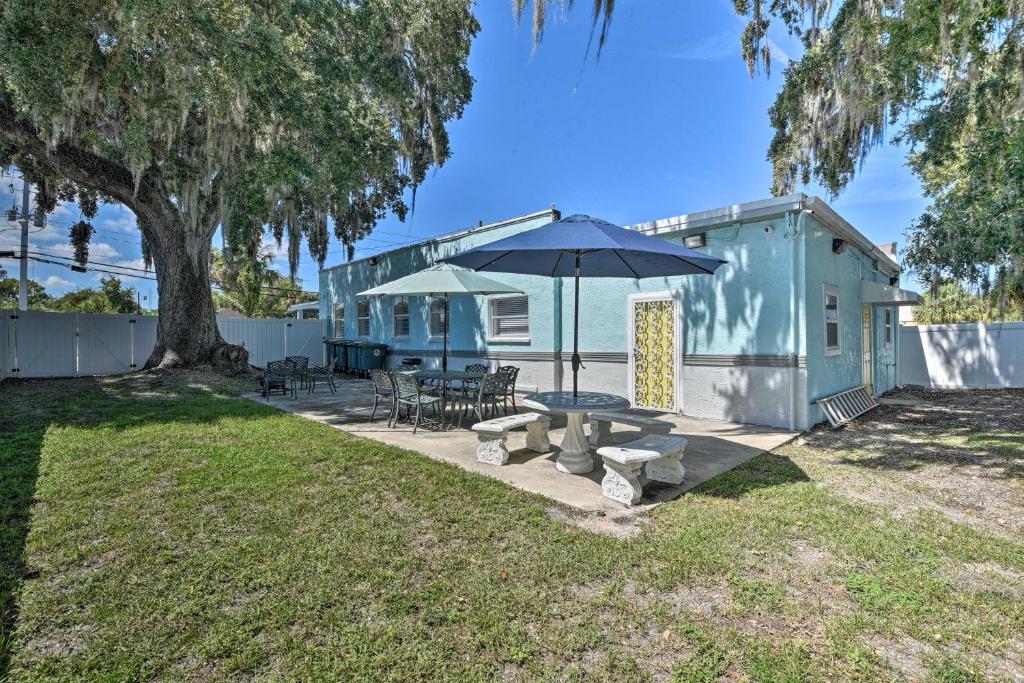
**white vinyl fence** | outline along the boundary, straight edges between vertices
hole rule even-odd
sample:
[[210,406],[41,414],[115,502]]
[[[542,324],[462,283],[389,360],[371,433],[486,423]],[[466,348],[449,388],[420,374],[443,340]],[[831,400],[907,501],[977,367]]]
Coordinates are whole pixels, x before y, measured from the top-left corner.
[[900,325],[899,383],[903,385],[917,385],[933,388],[1024,388],[1024,323],[967,323],[939,325]]
[[[116,374],[132,371],[143,367],[155,344],[157,317],[137,315],[0,311],[0,377],[61,377]],[[323,342],[327,321],[319,320],[218,318],[219,329],[226,341],[244,346],[250,353],[249,363],[262,368],[269,361],[292,355],[308,356],[314,364],[326,363],[326,348]]]

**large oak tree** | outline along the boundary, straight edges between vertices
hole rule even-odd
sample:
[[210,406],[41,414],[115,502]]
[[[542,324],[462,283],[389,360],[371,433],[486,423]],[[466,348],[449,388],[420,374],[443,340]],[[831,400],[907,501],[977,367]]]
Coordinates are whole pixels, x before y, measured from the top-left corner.
[[[998,284],[1024,289],[1024,0],[732,0],[737,13],[748,21],[737,46],[750,71],[772,68],[768,32],[774,21],[804,44],[801,58],[784,65],[784,85],[768,115],[775,134],[766,155],[773,166],[772,192],[780,196],[813,179],[834,195],[844,190],[869,152],[890,139],[912,145],[907,163],[920,180],[931,206],[909,229],[906,261],[924,280],[937,283],[947,278],[985,283],[993,268],[999,272]],[[607,38],[615,6],[614,0],[592,0],[590,7],[599,51]],[[551,0],[513,0],[517,16],[532,8],[535,38],[541,37]]]
[[[218,333],[210,292],[209,271],[211,238],[220,225],[231,253],[243,258],[256,252],[265,229],[286,242],[294,273],[304,238],[313,257],[323,263],[331,230],[348,249],[390,210],[404,217],[403,193],[449,156],[445,123],[460,116],[471,95],[472,80],[466,65],[470,44],[478,29],[469,0],[75,0],[3,0],[0,23],[0,161],[16,163],[41,188],[40,205],[51,209],[58,199],[80,199],[87,218],[94,216],[97,198],[126,204],[138,218],[144,254],[152,260],[158,282],[160,320],[157,342],[148,365],[169,367],[204,362],[244,362],[244,354],[232,353]],[[92,226],[85,220],[72,230],[72,240],[85,260]]]

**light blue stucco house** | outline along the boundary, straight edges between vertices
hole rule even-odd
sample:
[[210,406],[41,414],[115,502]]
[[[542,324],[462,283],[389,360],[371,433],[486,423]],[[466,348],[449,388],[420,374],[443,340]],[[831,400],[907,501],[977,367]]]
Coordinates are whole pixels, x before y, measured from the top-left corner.
[[[816,400],[864,384],[876,395],[894,387],[896,381],[898,305],[917,303],[919,296],[899,288],[900,271],[892,245],[875,246],[818,197],[794,194],[629,226],[645,233],[702,250],[729,261],[713,275],[629,280],[604,279],[584,280],[581,287],[580,349],[585,369],[580,372],[580,389],[614,392],[629,397],[635,406],[740,422],[803,429],[823,419]],[[404,357],[421,357],[428,366],[441,361],[442,302],[413,297],[409,299],[360,298],[357,293],[428,267],[442,257],[559,219],[553,209],[450,234],[320,271],[320,317],[333,320],[333,336],[388,343],[388,365],[398,365]],[[450,368],[483,361],[520,366],[519,391],[561,389],[571,380],[569,362],[572,339],[573,289],[570,282],[536,276],[491,274],[523,291],[523,296],[452,297],[450,313]]]

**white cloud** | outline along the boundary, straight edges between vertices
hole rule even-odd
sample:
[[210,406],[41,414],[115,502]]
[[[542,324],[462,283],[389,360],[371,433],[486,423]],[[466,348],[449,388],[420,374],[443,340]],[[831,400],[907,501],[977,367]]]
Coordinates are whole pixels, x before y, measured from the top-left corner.
[[127,233],[135,232],[137,225],[136,219],[129,210],[121,212],[122,215],[115,217],[106,217],[99,220],[97,226],[99,229]]
[[[66,241],[60,244],[38,244],[34,236],[30,236],[30,249],[44,251],[45,255],[52,255],[68,257],[74,257],[74,250]],[[108,243],[102,242],[91,242],[89,246],[89,260],[107,260],[121,258],[120,252]]]
[[48,290],[59,289],[66,289],[72,287],[74,283],[59,276],[55,275],[51,275],[44,280],[41,284]]
[[684,45],[678,49],[662,53],[662,56],[670,59],[688,61],[692,60],[707,61],[716,61],[730,57],[735,57],[740,54],[739,31],[735,30],[725,30]]
[[[735,28],[726,29],[693,41],[689,41],[676,49],[662,52],[661,56],[670,59],[684,61],[718,61],[726,59],[740,59],[742,54],[741,35],[747,23],[747,19],[736,14],[730,3],[723,6],[736,23]],[[769,36],[765,36],[764,43],[770,52],[773,63],[784,65],[792,60],[789,54],[774,40]],[[773,27],[779,22],[774,22]]]

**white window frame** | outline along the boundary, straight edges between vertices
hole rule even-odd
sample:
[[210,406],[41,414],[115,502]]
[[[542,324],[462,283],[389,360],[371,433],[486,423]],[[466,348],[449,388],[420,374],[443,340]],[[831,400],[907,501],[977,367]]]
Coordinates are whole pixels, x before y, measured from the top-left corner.
[[[430,342],[442,342],[444,337],[444,328],[443,324],[444,312],[444,297],[427,297],[428,315],[428,337]],[[441,326],[439,330],[434,331],[434,306],[439,304],[439,313],[438,318],[441,322]]]
[[[488,301],[488,332],[487,341],[490,343],[530,343],[530,339],[529,328],[530,324],[529,315],[529,297],[524,294],[522,295],[516,294],[491,297]],[[527,333],[524,335],[497,335],[495,332],[497,328],[495,310],[496,306],[501,302],[510,299],[524,299],[527,304]]]
[[[345,319],[344,315],[345,311],[345,304],[343,303],[333,305],[332,320],[332,330],[334,338],[340,338],[345,336]],[[340,331],[339,328],[339,322],[340,324]]]
[[[396,339],[408,339],[410,331],[410,317],[409,296],[397,296],[392,298],[392,337]],[[399,333],[399,320],[404,317],[406,329],[404,333]],[[399,313],[399,304],[405,303],[405,311],[404,315]]]
[[[833,356],[840,355],[842,351],[841,326],[841,317],[840,312],[841,300],[839,287],[824,282],[823,287],[822,309],[823,317],[823,344],[825,356]],[[827,302],[829,296],[834,296],[836,300],[836,317],[834,321],[828,319],[827,312]],[[836,337],[837,345],[833,347],[828,347],[828,326],[833,323],[836,327]]]
[[884,309],[883,324],[883,342],[886,347],[892,346],[894,337],[894,317],[893,309],[889,307]]
[[[364,339],[369,339],[371,331],[372,315],[371,301],[367,298],[360,298],[356,300],[356,337]],[[361,315],[360,308],[365,305],[366,316]],[[362,334],[362,326],[364,319],[366,324],[366,333]]]

